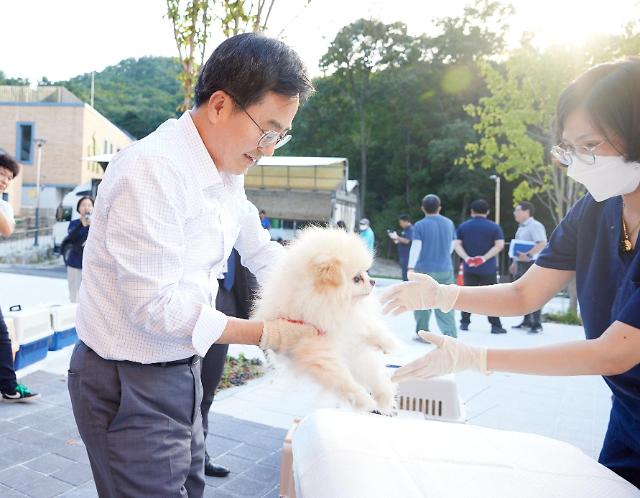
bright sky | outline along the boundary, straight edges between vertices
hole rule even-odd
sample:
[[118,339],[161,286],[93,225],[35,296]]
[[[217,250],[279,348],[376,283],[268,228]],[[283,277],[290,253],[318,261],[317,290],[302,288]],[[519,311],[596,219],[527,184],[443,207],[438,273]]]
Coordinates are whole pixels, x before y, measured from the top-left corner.
[[[177,56],[170,22],[163,18],[166,6],[165,0],[0,0],[2,4],[2,49],[0,53],[0,69],[10,76],[28,77],[33,83],[45,75],[51,80],[61,80],[93,70],[99,71],[125,58],[149,55]],[[412,34],[433,32],[432,20],[439,17],[461,15],[467,0],[430,1],[422,0],[314,0],[305,8],[305,0],[276,0],[269,34],[280,35],[300,53],[313,74],[318,74],[318,62],[339,29],[360,17],[380,19],[385,22],[401,21],[407,24]],[[623,24],[632,19],[640,19],[640,0],[608,0],[604,2],[587,2],[583,0],[512,0],[516,10],[512,25],[512,39],[515,43],[523,31],[534,32],[539,44],[578,43],[596,33],[621,33]],[[212,50],[222,37],[215,36],[208,50]]]

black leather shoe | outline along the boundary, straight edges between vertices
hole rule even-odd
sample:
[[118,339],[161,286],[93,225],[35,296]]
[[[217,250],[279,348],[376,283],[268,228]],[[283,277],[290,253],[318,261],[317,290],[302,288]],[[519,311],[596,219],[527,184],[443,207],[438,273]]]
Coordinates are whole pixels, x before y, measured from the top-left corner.
[[217,465],[209,461],[205,461],[205,475],[213,477],[226,477],[230,473],[230,469],[220,465]]
[[205,466],[204,464],[205,471],[205,475],[213,477],[226,477],[230,473],[230,469],[223,466],[217,465],[211,462],[208,454],[205,450]]
[[529,323],[523,322],[521,324],[515,325],[510,328],[515,329],[530,329],[531,327],[531,325]]
[[535,325],[531,327],[530,327],[528,331],[530,333],[535,334],[541,332],[542,332],[543,329],[541,325]]
[[491,331],[492,334],[503,334],[507,333],[506,329],[505,329],[502,327],[496,326],[492,326]]
[[461,323],[460,326],[460,330],[463,331],[468,331],[469,329],[469,324],[465,323]]

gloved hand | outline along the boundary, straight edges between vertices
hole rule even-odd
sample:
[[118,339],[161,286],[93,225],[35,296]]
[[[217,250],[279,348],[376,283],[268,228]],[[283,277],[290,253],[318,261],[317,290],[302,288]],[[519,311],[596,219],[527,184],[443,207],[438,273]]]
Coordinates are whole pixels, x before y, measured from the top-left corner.
[[264,322],[262,335],[260,340],[259,347],[263,350],[269,349],[279,353],[285,354],[289,351],[304,337],[314,337],[323,334],[315,327],[300,321],[284,319],[277,319]]
[[450,311],[454,306],[460,290],[457,285],[443,285],[438,283],[428,275],[414,272],[409,272],[408,276],[409,281],[394,285],[387,290],[381,297],[382,304],[384,305],[384,313],[386,314],[392,311],[395,315],[411,310],[431,309],[438,308],[445,312]]
[[423,356],[398,369],[392,376],[392,382],[400,382],[414,378],[426,378],[459,372],[465,370],[477,370],[484,374],[491,374],[487,369],[487,348],[471,346],[461,342],[451,337],[438,333],[419,331],[420,337],[426,342],[432,343],[437,347]]

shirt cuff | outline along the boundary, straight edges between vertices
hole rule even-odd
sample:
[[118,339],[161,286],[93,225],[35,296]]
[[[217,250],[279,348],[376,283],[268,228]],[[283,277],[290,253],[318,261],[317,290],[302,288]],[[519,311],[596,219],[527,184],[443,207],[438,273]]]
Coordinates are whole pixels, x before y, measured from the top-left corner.
[[192,335],[192,344],[194,348],[201,357],[204,357],[213,343],[219,339],[228,322],[228,317],[222,313],[205,305],[202,305],[201,311],[193,330]]

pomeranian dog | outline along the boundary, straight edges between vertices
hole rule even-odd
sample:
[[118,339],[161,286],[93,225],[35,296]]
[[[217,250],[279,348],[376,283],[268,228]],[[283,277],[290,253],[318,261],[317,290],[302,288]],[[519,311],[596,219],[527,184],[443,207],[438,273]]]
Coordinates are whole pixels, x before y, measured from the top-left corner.
[[308,374],[324,388],[351,403],[355,410],[376,411],[390,415],[394,408],[395,387],[386,371],[383,354],[391,352],[397,345],[396,340],[384,326],[379,302],[372,294],[375,283],[367,273],[373,262],[373,257],[357,235],[342,230],[313,227],[304,230],[296,240],[286,248],[286,253],[263,286],[254,306],[254,318],[264,320],[283,318],[313,325],[319,330],[316,337],[300,337],[287,356],[295,372]]

